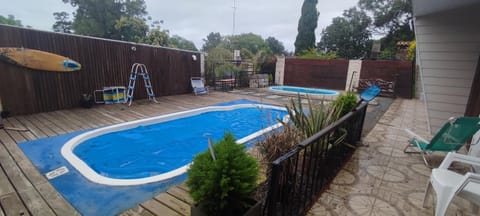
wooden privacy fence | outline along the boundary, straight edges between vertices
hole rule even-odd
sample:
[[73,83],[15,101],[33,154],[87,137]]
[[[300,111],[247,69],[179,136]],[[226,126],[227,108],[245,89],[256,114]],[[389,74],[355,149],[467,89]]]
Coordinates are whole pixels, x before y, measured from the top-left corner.
[[345,89],[345,83],[347,76],[348,64],[348,60],[328,60],[306,59],[286,58],[285,61],[284,84],[294,86],[311,87],[340,90]]
[[[171,95],[191,92],[190,77],[195,76],[200,76],[200,53],[112,40],[74,35],[57,33],[0,25],[0,47],[21,47],[45,51],[68,57],[80,63],[82,67],[80,71],[70,72],[59,72],[39,71],[26,68],[0,61],[0,100],[4,110],[7,110],[14,114],[28,114],[75,107],[79,105],[80,95],[86,93],[92,94],[94,90],[109,86],[127,86],[131,67],[133,63],[138,62],[146,65],[152,79],[153,90],[156,96]],[[147,97],[143,82],[137,82],[134,95],[136,99]],[[192,55],[196,56],[195,61]]]
[[399,97],[406,98],[412,98],[413,96],[414,75],[413,70],[413,65],[411,61],[379,61],[367,60],[362,62],[362,67],[360,75],[360,79],[379,79],[390,82],[394,82],[394,94]]
[[[349,60],[328,60],[308,59],[286,58],[284,72],[284,85],[321,88],[340,90],[345,90],[347,79]],[[394,82],[394,96],[406,98],[412,98],[413,94],[414,76],[413,65],[411,61],[377,61],[367,60],[362,62],[360,74],[360,80]]]

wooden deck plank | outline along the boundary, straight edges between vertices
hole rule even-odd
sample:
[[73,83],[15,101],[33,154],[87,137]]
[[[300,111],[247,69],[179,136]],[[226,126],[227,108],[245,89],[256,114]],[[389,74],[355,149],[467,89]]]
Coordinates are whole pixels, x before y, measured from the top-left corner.
[[117,118],[119,118],[125,122],[126,121],[131,121],[136,120],[136,117],[132,116],[125,112],[125,109],[128,109],[128,107],[117,107],[114,105],[104,105],[100,108],[105,111],[103,112],[109,114]]
[[24,191],[20,191],[19,194],[22,199],[27,207],[29,211],[32,215],[44,215],[46,216],[51,215],[55,215],[55,214],[38,192],[32,187],[32,189]]
[[66,133],[64,130],[58,131],[58,129],[54,129],[55,126],[51,126],[54,124],[48,120],[40,116],[42,115],[39,114],[35,114],[28,117],[31,118],[31,122],[34,124],[43,131],[49,136],[56,136],[60,134]]
[[62,195],[57,192],[49,182],[44,182],[46,183],[35,185],[38,190],[49,204],[53,211],[58,215],[61,215],[76,216],[81,214],[69,203],[64,199]]
[[39,113],[38,116],[46,121],[47,125],[49,125],[51,129],[55,131],[56,133],[61,134],[70,133],[75,131],[74,128],[73,130],[71,125],[68,125],[68,126],[61,120],[60,120],[50,112],[46,113]]
[[13,159],[12,161],[20,161],[25,159],[26,158],[23,152],[17,147],[17,143],[3,130],[0,130],[0,144],[3,143],[3,145],[1,145],[0,151],[5,151],[5,154],[1,154],[0,157],[9,157],[4,159],[8,162],[10,156],[10,154]]
[[189,189],[188,188],[185,184],[186,183],[182,183],[182,184],[177,185],[178,188],[183,190],[188,193]]
[[76,119],[83,124],[85,128],[89,129],[90,128],[95,128],[101,126],[93,121],[88,121],[88,119],[83,116],[81,111],[78,109],[74,109],[76,110],[62,110],[64,113],[74,119]]
[[[46,213],[51,211],[48,205],[38,192],[23,174],[17,165],[13,163],[6,163],[2,159],[2,167],[4,168],[5,172],[12,183],[14,187],[18,194],[24,202],[24,204],[30,212],[42,212]],[[53,215],[53,211],[52,214],[47,215]]]
[[[0,147],[0,162],[5,173],[8,177],[14,188],[18,193],[18,194],[24,201],[24,205],[32,212],[42,212],[48,215],[50,207],[48,205],[24,174],[17,164],[16,161],[26,160],[25,155],[21,152],[13,141],[8,139],[8,137],[4,136],[5,132],[0,131],[0,140],[2,144]],[[12,152],[16,152],[17,156],[13,156]]]
[[63,122],[68,124],[73,128],[76,130],[84,130],[88,128],[85,124],[81,122],[77,119],[73,118],[72,115],[68,115],[62,111],[56,111],[51,115],[54,115],[58,116],[61,120],[62,118]]
[[[3,131],[6,131],[11,137],[13,139],[18,143],[25,141],[27,141],[27,139],[21,135],[19,131],[14,130],[10,130],[6,129]],[[5,126],[6,127],[10,127],[15,128],[15,125],[11,123],[8,119],[5,119],[4,123],[6,123]]]
[[56,133],[51,129],[44,124],[43,121],[38,119],[36,115],[30,115],[28,116],[24,116],[26,119],[27,120],[33,125],[46,135],[47,137],[59,135]]
[[144,208],[140,206],[137,206],[131,209],[128,209],[128,210],[118,215],[121,216],[156,216]]
[[14,188],[8,179],[7,175],[4,172],[2,167],[1,169],[1,163],[0,166],[0,197],[1,197],[8,194],[13,193],[15,192]]
[[121,123],[125,122],[125,120],[114,116],[111,112],[107,112],[100,110],[95,110],[96,113],[95,113],[97,117],[105,119],[106,122],[108,119],[108,123],[104,123],[102,126],[108,125]]
[[34,135],[38,138],[43,138],[48,136],[43,132],[43,131],[38,128],[33,124],[32,123],[29,119],[25,118],[25,116],[15,116],[15,118],[19,121]]
[[55,112],[51,112],[45,113],[44,114],[46,118],[48,115],[49,119],[58,127],[61,128],[68,133],[74,132],[80,130],[82,130],[82,128],[75,124],[76,123],[68,120],[70,119],[63,118],[56,110]]
[[190,195],[189,193],[184,190],[177,187],[173,187],[168,190],[167,191],[168,194],[190,205],[193,205],[194,203],[193,199]]
[[109,125],[117,123],[124,122],[124,121],[119,119],[113,118],[108,115],[105,115],[101,109],[97,108],[93,108],[89,110],[88,109],[88,113],[86,110],[82,111],[81,110],[82,117],[83,115],[85,119],[91,122],[95,122],[97,124],[101,127],[102,126]]
[[16,131],[21,135],[27,140],[25,141],[37,139],[37,137],[22,123],[14,117],[9,117],[8,120],[14,128],[19,129],[25,129],[25,131]]
[[174,210],[182,215],[189,215],[191,214],[190,209],[190,205],[187,203],[186,203],[167,193],[162,193],[156,196],[155,195],[155,199],[160,202]]
[[23,203],[20,199],[15,193],[11,193],[0,197],[0,205],[2,208],[6,216],[17,216],[21,215],[26,216],[30,215],[30,214],[26,208],[23,204]]
[[180,214],[174,211],[168,207],[161,203],[153,199],[151,199],[139,205],[141,206],[149,211],[155,215],[160,216],[180,216]]

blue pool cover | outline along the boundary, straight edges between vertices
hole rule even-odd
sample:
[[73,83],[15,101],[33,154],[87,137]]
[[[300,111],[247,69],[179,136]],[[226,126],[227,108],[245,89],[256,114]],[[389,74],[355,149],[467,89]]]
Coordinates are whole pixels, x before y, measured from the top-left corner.
[[301,87],[291,86],[273,86],[269,89],[273,91],[287,92],[304,94],[323,95],[338,95],[338,92],[336,91],[324,89],[312,88]]
[[[37,169],[43,174],[49,172],[62,166],[66,166],[69,170],[69,172],[56,178],[48,180],[62,196],[66,199],[83,215],[115,215],[138,204],[143,202],[166,190],[172,186],[180,183],[186,179],[186,174],[170,179],[164,181],[135,186],[110,186],[93,183],[86,179],[61,156],[60,149],[68,140],[87,131],[79,131],[71,133],[27,142],[20,143],[19,146],[32,162]],[[246,100],[238,100],[216,105],[226,105],[250,103],[258,103],[258,102]],[[256,141],[250,141],[246,146],[251,146]],[[214,140],[219,140],[215,136]]]
[[74,149],[74,153],[98,173],[106,177],[120,179],[132,179],[149,177],[165,173],[189,164],[194,156],[207,148],[209,138],[220,140],[226,131],[230,131],[239,139],[265,128],[278,123],[276,119],[282,119],[287,111],[264,108],[240,108],[228,111],[212,111],[193,116],[156,124],[138,127],[106,134],[82,142]]

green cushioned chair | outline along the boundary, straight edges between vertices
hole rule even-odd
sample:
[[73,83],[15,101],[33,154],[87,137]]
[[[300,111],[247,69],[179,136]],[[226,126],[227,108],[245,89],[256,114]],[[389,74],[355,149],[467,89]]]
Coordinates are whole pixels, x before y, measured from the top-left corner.
[[[454,118],[450,118],[434,136],[430,142],[427,141],[418,135],[407,129],[404,130],[412,137],[407,145],[404,150],[405,153],[421,153],[422,156],[426,165],[430,167],[430,165],[426,157],[429,153],[436,151],[448,152],[455,151],[459,150],[480,128],[480,117],[462,117]],[[413,151],[408,150],[412,147],[417,149]]]

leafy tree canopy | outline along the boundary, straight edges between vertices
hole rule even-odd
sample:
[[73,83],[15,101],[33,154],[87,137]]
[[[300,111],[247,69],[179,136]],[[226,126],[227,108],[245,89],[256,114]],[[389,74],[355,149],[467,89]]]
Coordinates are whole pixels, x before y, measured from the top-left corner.
[[333,51],[340,57],[351,59],[352,58],[360,58],[366,53],[368,49],[367,45],[371,34],[367,28],[370,24],[371,20],[365,12],[354,7],[344,11],[343,16],[334,18],[331,25],[327,26],[322,32],[322,37],[318,47],[326,52]]
[[372,14],[373,18],[373,24],[372,31],[377,34],[386,35],[381,39],[382,49],[381,58],[388,59],[393,59],[397,50],[396,42],[401,41],[410,41],[414,40],[415,36],[413,31],[410,27],[410,22],[413,18],[412,5],[412,0],[359,0],[358,4],[360,8]]
[[[173,47],[181,49],[198,50],[192,42],[176,35],[170,38],[169,31],[161,29],[160,26],[164,21],[152,21],[151,17],[147,15],[145,0],[104,0],[100,1],[96,0],[62,0],[64,3],[68,3],[77,9],[73,16],[73,21],[69,21],[69,14],[66,12],[58,12],[54,13],[56,22],[53,26],[54,31],[59,32],[72,32],[79,34],[133,42],[150,44],[152,45]],[[150,26],[146,23],[150,22]]]
[[[143,28],[145,20],[144,17],[147,14],[144,0],[104,0],[100,1],[94,0],[63,0],[64,3],[70,3],[72,6],[77,8],[74,17],[72,24],[72,28],[76,34],[79,34],[114,39],[122,39],[126,33],[120,31],[125,30],[121,25],[128,23],[129,27],[127,28],[133,28],[137,30]],[[115,27],[119,20],[122,24],[118,27]],[[130,26],[133,24],[140,24],[140,26],[134,27]],[[140,19],[144,23],[138,23]],[[121,21],[122,17],[127,17]],[[137,20],[131,19],[132,18],[137,18]]]
[[305,0],[302,6],[302,10],[301,15],[298,26],[298,33],[294,44],[295,46],[295,55],[301,52],[315,47],[315,30],[317,27],[318,18],[319,14],[316,7],[318,0]]
[[5,17],[1,15],[0,16],[0,24],[10,25],[15,26],[23,27],[21,20],[15,19],[15,16],[13,15],[9,15],[6,17]]
[[126,41],[137,42],[142,42],[142,41],[146,34],[149,28],[145,21],[139,18],[133,17],[121,17],[120,19],[116,21],[115,25],[115,29],[118,33],[120,37],[119,39]]
[[258,35],[251,33],[245,33],[243,34],[231,36],[227,36],[224,41],[223,44],[224,47],[230,50],[240,50],[243,48],[249,51],[253,54],[256,54],[258,51],[268,49],[268,45],[263,38],[259,35]]
[[203,39],[204,43],[202,47],[202,51],[203,51],[207,52],[216,47],[221,43],[223,39],[220,33],[219,32],[213,33],[215,32],[212,32],[207,35],[206,39]]
[[173,35],[169,40],[169,45],[170,47],[182,49],[187,50],[198,51],[198,50],[193,42],[186,39],[182,37],[177,35]]
[[169,31],[167,30],[160,30],[159,27],[148,32],[141,42],[144,43],[153,45],[158,46],[168,46],[169,36]]
[[396,31],[399,27],[404,25],[409,22],[412,18],[412,0],[359,0],[358,4],[360,8],[369,12],[373,13],[373,24],[376,28],[380,28],[389,31]]
[[70,21],[69,14],[66,12],[54,12],[53,14],[56,21],[53,25],[52,28],[54,32],[72,33],[72,22]]
[[286,52],[285,48],[282,42],[273,37],[268,37],[266,40],[268,46],[272,53],[278,55],[285,54]]

